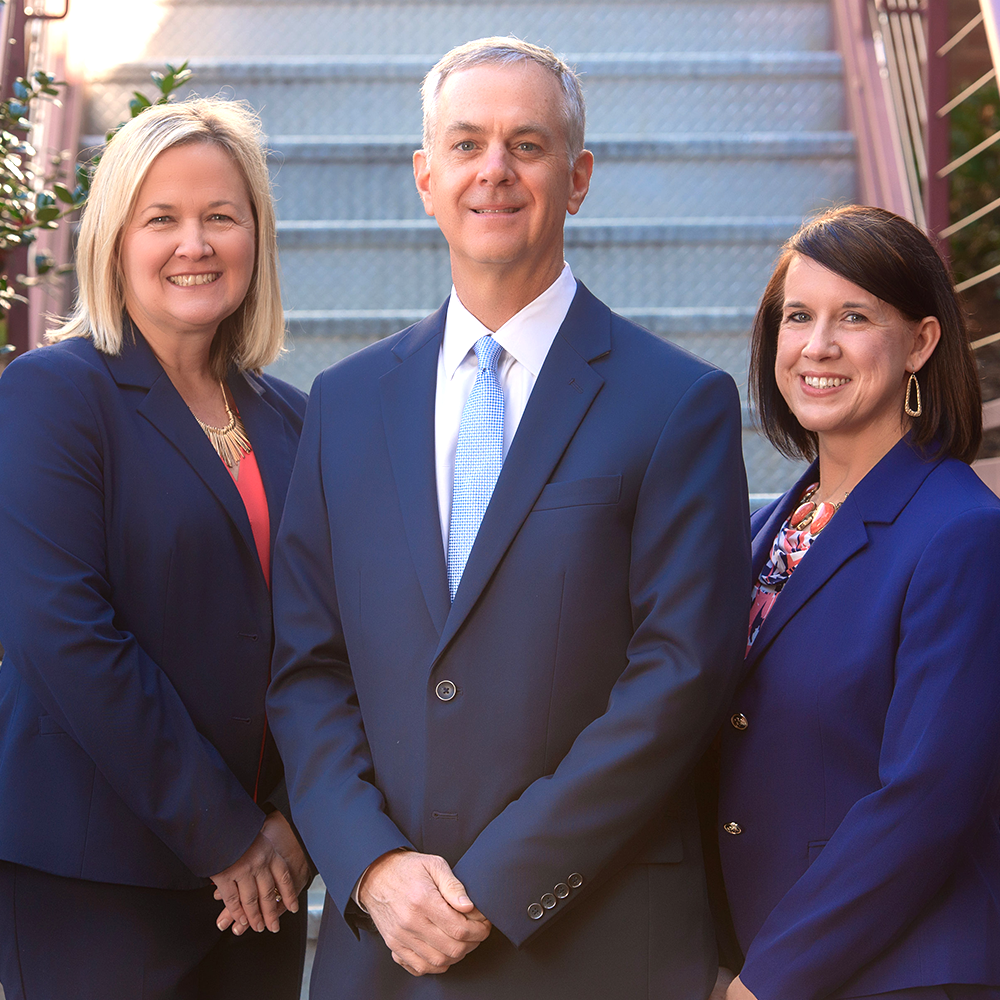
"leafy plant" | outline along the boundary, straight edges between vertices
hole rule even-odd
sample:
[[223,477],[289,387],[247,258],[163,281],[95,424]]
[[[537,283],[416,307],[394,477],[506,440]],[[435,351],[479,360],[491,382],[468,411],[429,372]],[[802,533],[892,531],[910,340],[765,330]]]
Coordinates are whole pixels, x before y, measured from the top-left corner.
[[[956,222],[1000,197],[1000,144],[994,144],[977,155],[952,174],[950,194],[950,217]],[[1000,264],[1000,207],[955,234],[949,241],[956,280],[960,282]],[[995,84],[990,84],[962,103],[951,114],[951,150],[953,158],[960,156],[1000,129],[1000,95]],[[997,297],[1000,298],[1000,283],[994,282]]]
[[[32,125],[30,116],[33,104],[42,99],[58,103],[60,89],[66,85],[41,70],[28,77],[15,79],[12,97],[0,102],[0,317],[4,316],[14,301],[26,301],[15,286],[24,287],[46,281],[72,270],[73,264],[58,264],[48,251],[35,255],[36,279],[17,274],[14,280],[7,274],[6,257],[11,250],[32,245],[40,231],[55,229],[64,218],[82,208],[89,194],[91,179],[101,155],[73,167],[69,178],[65,177],[64,155],[49,162],[55,173],[45,173],[39,161],[37,152],[25,139]],[[180,67],[167,64],[165,73],[153,72],[151,78],[159,93],[153,100],[136,90],[129,104],[130,119],[151,107],[168,103],[176,90],[189,81],[192,75],[186,60]],[[0,328],[0,355],[9,352],[4,330]],[[106,134],[109,142],[123,122]]]

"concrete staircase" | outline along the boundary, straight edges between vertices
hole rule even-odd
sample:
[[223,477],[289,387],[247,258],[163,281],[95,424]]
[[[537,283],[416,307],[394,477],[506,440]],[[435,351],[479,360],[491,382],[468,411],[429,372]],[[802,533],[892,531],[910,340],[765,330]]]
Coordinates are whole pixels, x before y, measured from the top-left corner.
[[[433,221],[425,217],[414,189],[409,158],[420,139],[419,81],[442,52],[464,40],[489,34],[512,34],[553,47],[581,70],[588,104],[588,142],[597,159],[593,187],[580,215],[569,223],[566,254],[577,276],[618,311],[733,373],[745,394],[748,327],[779,246],[812,210],[855,198],[854,138],[845,131],[840,57],[832,49],[827,0],[619,0],[509,0],[499,3],[446,0],[281,0],[161,0],[159,25],[140,54],[92,81],[87,131],[98,134],[119,119],[129,93],[165,62],[191,58],[196,92],[242,97],[261,111],[272,149],[291,351],[272,371],[306,388],[320,368],[436,309],[450,286],[447,249]],[[753,429],[746,418],[745,449],[752,494],[784,490],[795,472]]]

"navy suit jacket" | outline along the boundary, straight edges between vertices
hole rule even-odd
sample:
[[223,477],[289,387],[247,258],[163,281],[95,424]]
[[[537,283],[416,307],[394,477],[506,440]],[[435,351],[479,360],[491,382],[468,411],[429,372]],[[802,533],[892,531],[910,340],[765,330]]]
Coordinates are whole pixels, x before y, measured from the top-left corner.
[[[329,369],[315,382],[275,555],[276,652],[268,710],[286,766],[293,815],[329,889],[313,987],[341,998],[579,996],[690,998],[706,996],[716,974],[694,805],[685,781],[731,691],[745,626],[749,547],[738,394],[730,377],[621,319],[581,286],[542,367],[487,510],[454,602],[450,605],[435,486],[434,398],[445,310]],[[414,979],[394,964],[377,933],[359,927],[351,912],[351,888],[371,860],[401,845],[444,856],[495,927],[489,941],[443,975]],[[446,702],[434,690],[447,679],[458,692]]]
[[[746,954],[743,981],[762,1000],[815,1000],[829,996],[855,996],[947,983],[1000,984],[1000,503],[968,466],[949,457],[926,461],[904,438],[855,488],[792,575],[756,637],[732,711],[746,716],[746,728],[724,727],[720,823],[736,822],[743,833],[719,833],[726,884],[738,937]],[[754,515],[754,572],[759,574],[779,527],[816,474],[814,466],[785,496]]]
[[[237,859],[252,842],[264,819],[253,797],[265,736],[264,701],[272,642],[270,600],[243,502],[230,475],[142,337],[128,337],[120,356],[101,355],[88,339],[73,339],[33,351],[10,364],[0,381],[0,640],[5,648],[0,687],[0,858],[74,878],[169,888],[193,888]],[[299,391],[274,379],[234,373],[227,379],[256,454],[276,533],[306,401]],[[280,762],[268,740],[260,780],[260,802],[280,780]]]

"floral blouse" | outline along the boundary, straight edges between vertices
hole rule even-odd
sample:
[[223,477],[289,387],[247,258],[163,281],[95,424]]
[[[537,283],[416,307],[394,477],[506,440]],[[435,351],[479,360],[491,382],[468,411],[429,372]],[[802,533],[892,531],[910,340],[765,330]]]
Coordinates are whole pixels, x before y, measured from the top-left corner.
[[[827,522],[815,529],[811,523],[800,529],[793,529],[790,521],[801,505],[796,505],[775,536],[768,558],[753,589],[749,621],[748,639],[745,656],[749,655],[752,646],[766,618],[779,594],[821,530]],[[819,484],[813,484],[803,492],[803,501],[815,491]]]

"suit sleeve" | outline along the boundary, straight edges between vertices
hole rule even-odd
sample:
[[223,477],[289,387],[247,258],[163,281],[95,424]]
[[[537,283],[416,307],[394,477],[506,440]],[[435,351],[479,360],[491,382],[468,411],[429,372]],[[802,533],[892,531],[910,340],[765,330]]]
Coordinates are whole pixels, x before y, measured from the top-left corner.
[[384,798],[374,783],[374,769],[362,722],[340,619],[322,469],[322,375],[313,386],[275,551],[273,578],[275,637],[273,678],[268,695],[268,717],[286,769],[292,816],[334,902],[348,916],[354,884],[374,859],[398,847],[413,847],[386,814]]
[[910,580],[900,620],[895,677],[878,763],[879,789],[855,802],[817,859],[777,905],[748,949],[742,980],[760,1000],[818,1000],[833,993],[902,934],[945,883],[956,861],[989,818],[989,803],[1000,793],[1000,672],[997,668],[1000,628],[996,594],[1000,591],[1000,511],[979,507],[945,523],[924,550]]
[[[612,691],[606,711],[581,732],[553,774],[536,780],[488,825],[454,868],[476,904],[517,947],[548,927],[550,920],[532,921],[526,914],[525,886],[536,886],[539,895],[571,872],[579,872],[591,887],[628,859],[628,848],[686,778],[707,745],[736,681],[745,635],[750,580],[747,493],[741,453],[741,415],[733,380],[719,371],[699,377],[670,412],[642,478],[631,535],[630,594],[634,632],[627,651],[628,663]],[[570,898],[559,909],[568,911],[585,892]]]
[[261,827],[264,816],[213,747],[198,731],[171,682],[131,635],[116,624],[105,541],[105,509],[112,486],[106,481],[104,457],[109,438],[77,383],[51,357],[27,356],[10,364],[0,381],[0,626],[7,659],[58,725],[79,744],[124,802],[197,875],[208,877],[226,868],[246,850]]

